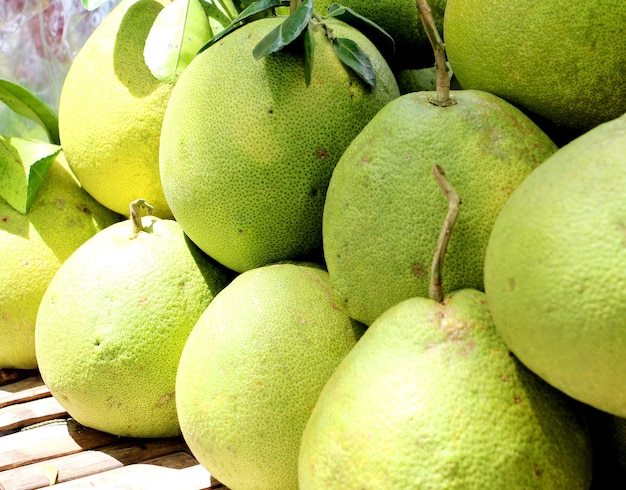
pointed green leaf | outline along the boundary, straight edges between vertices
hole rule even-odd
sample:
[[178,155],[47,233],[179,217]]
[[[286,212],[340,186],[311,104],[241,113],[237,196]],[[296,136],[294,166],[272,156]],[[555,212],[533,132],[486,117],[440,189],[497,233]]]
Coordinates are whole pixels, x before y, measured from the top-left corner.
[[314,37],[312,28],[310,24],[304,32],[304,52],[305,56],[304,60],[305,78],[305,82],[307,86],[310,84],[313,64],[314,54]]
[[238,12],[232,1],[226,0],[200,0],[200,2],[203,7],[212,31],[210,36],[207,40],[214,35],[220,32],[226,28],[238,14]]
[[376,73],[367,54],[359,47],[357,43],[350,39],[344,38],[337,38],[332,42],[335,52],[340,60],[347,66],[356,72],[359,77],[374,91],[376,82]]
[[333,4],[328,9],[328,17],[336,18],[355,28],[361,32],[376,45],[385,58],[390,59],[393,57],[395,50],[395,43],[393,37],[377,24],[353,10],[338,4]]
[[25,88],[17,84],[0,78],[0,100],[16,113],[40,124],[45,130],[51,143],[59,145],[58,120],[57,115],[54,110],[33,93]]
[[204,44],[198,52],[199,53],[205,50],[231,32],[238,28],[246,22],[250,20],[260,13],[279,6],[289,5],[289,0],[258,0],[248,6],[224,29],[220,32],[216,34]]
[[183,71],[195,56],[198,50],[212,35],[211,27],[204,10],[199,0],[176,0],[160,11],[155,20],[146,39],[144,50],[144,60],[154,77],[167,82],[175,82]]
[[111,0],[82,0],[82,3],[85,9],[89,11],[95,10],[96,8]]
[[257,60],[269,54],[279,51],[299,37],[307,27],[312,16],[314,7],[314,0],[304,0],[285,20],[259,41],[253,50],[253,56]]
[[55,158],[61,150],[60,146],[50,144],[38,141],[0,136],[0,197],[4,198],[12,207],[23,214],[27,213],[41,185],[46,174]]

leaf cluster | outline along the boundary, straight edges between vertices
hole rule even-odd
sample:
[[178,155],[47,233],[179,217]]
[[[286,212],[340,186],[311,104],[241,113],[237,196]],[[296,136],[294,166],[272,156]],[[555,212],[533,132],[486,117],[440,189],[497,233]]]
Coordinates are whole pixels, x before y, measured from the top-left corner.
[[394,45],[392,37],[376,24],[352,10],[337,4],[332,4],[324,18],[314,11],[314,0],[304,0],[297,2],[286,0],[257,0],[252,2],[234,18],[232,22],[209,40],[198,52],[205,50],[236,29],[269,11],[273,12],[280,7],[290,7],[290,13],[280,24],[259,41],[252,52],[256,60],[281,50],[290,45],[300,44],[303,48],[306,84],[310,83],[313,66],[314,43],[313,30],[318,28],[324,30],[326,40],[331,43],[337,56],[345,66],[351,69],[374,91],[376,83],[376,76],[374,68],[368,56],[356,42],[350,39],[335,36],[325,19],[334,18],[344,21],[359,30],[377,44],[382,53],[389,56],[393,55]]
[[52,163],[61,150],[59,144],[58,119],[55,111],[34,94],[22,86],[7,80],[0,79],[0,100],[16,113],[36,122],[44,128],[48,136],[49,142],[47,142],[0,136],[0,199],[4,199],[11,207],[23,214],[27,213]]

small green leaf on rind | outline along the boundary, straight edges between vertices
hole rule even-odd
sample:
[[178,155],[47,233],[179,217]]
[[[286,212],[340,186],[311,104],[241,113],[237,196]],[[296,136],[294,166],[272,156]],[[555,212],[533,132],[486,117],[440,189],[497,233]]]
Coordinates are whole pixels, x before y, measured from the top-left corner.
[[151,72],[157,79],[167,82],[175,82],[183,71],[195,56],[201,46],[205,44],[213,35],[210,24],[204,9],[199,0],[176,0],[160,11],[153,24],[147,37],[144,48],[144,60]]
[[33,93],[27,89],[17,84],[0,78],[0,100],[16,113],[33,121],[41,125],[45,130],[48,136],[50,143],[59,145],[58,118],[56,112],[49,106]]
[[10,205],[19,212],[26,215],[53,161],[61,150],[60,146],[32,140],[0,136],[0,196]]
[[377,24],[366,17],[362,16],[355,11],[347,7],[337,4],[332,4],[328,9],[328,17],[332,17],[338,19],[355,28],[361,32],[372,41],[386,58],[390,59],[394,55],[395,49],[395,43],[393,38],[390,34]]
[[359,77],[369,86],[371,90],[374,90],[376,85],[376,74],[373,66],[368,56],[358,45],[355,41],[345,38],[337,38],[332,42],[335,52],[340,60],[347,66],[356,72]]
[[314,37],[311,25],[309,24],[307,28],[304,32],[304,36],[303,40],[304,46],[304,62],[305,78],[305,82],[307,86],[310,84],[313,65],[314,53]]
[[285,20],[260,40],[253,50],[253,56],[257,60],[269,54],[279,51],[299,37],[309,24],[312,16],[314,7],[313,0],[304,0]]
[[199,53],[205,50],[228,34],[233,31],[258,14],[267,10],[280,6],[289,5],[289,0],[258,0],[248,6],[222,31],[216,34],[203,45],[198,52]]

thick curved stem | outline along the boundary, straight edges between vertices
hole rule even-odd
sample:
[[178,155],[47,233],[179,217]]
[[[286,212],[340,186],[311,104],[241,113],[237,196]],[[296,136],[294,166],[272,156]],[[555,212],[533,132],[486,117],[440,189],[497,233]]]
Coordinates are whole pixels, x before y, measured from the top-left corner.
[[440,302],[444,299],[442,284],[442,279],[444,259],[451,234],[459,213],[461,201],[458,194],[446,178],[444,170],[440,165],[433,166],[433,174],[442,192],[448,201],[448,209],[440,235],[431,268],[431,275],[429,289],[429,297],[435,301]]
[[434,52],[437,75],[436,86],[437,96],[435,104],[441,106],[448,106],[455,103],[450,97],[450,79],[446,62],[446,57],[444,45],[436,26],[427,0],[416,0],[416,4],[419,12],[420,18],[426,34],[432,47]]

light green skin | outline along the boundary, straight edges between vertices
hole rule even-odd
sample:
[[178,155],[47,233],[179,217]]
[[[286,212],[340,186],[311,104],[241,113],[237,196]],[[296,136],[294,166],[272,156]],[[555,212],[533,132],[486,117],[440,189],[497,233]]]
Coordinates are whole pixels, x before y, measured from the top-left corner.
[[586,1],[556,0],[537,2],[530,9],[527,2],[508,0],[486,2],[479,0],[449,0],[445,11],[443,32],[448,58],[453,71],[464,88],[484,90],[502,97],[542,121],[542,127],[555,126],[559,129],[563,128],[574,136],[626,112],[626,39],[622,32],[626,21],[626,4],[621,0],[590,0]]
[[327,271],[294,263],[267,266],[241,273],[217,296],[196,324],[181,356],[176,387],[177,408],[183,435],[195,457],[223,484],[234,489],[297,490],[298,453],[302,433],[319,394],[333,371],[362,335],[363,326],[352,320],[333,303]]
[[133,237],[133,227],[128,219],[103,230],[76,250],[57,272],[45,293],[39,309],[35,334],[35,348],[42,378],[53,395],[75,420],[85,426],[123,437],[170,437],[180,435],[174,396],[177,367],[185,342],[195,323],[215,295],[226,285],[228,278],[222,268],[199,251],[186,237],[176,221],[144,216],[143,225],[147,230]]
[[160,172],[165,195],[173,214],[190,238],[209,255],[231,269],[240,272],[285,259],[299,259],[321,247],[321,220],[326,190],[334,167],[347,146],[365,125],[386,103],[399,95],[397,84],[387,64],[373,44],[353,28],[335,21],[331,25],[335,35],[355,40],[368,55],[377,74],[376,90],[370,91],[358,77],[341,63],[319,29],[314,32],[315,46],[311,82],[308,88],[305,82],[302,54],[284,51],[254,61],[252,52],[257,43],[284,19],[266,18],[244,25],[196,57],[181,75],[172,93],[163,122],[160,150]]
[[67,258],[82,244],[102,229],[119,221],[120,216],[98,203],[82,188],[61,157],[57,157],[47,174],[28,212],[22,215],[0,197],[0,313],[0,368],[33,369],[37,367],[35,352],[35,328],[37,312],[42,298],[55,273]]
[[586,421],[578,405],[523,367],[510,353],[496,332],[483,293],[473,290],[462,290],[452,294],[441,304],[427,298],[411,298],[391,308],[372,325],[338,367],[322,391],[303,434],[299,463],[300,490],[428,489],[451,489],[488,488],[493,489],[588,489],[591,479],[591,446]]
[[443,167],[448,179],[461,198],[461,209],[446,253],[443,281],[445,293],[467,287],[483,290],[483,260],[490,232],[500,210],[512,192],[535,167],[556,151],[556,146],[536,125],[517,109],[495,96],[480,91],[452,91],[456,105],[444,108],[433,105],[434,92],[420,92],[405,94],[386,105],[350,144],[335,168],[328,189],[322,223],[324,256],[338,300],[354,318],[369,325],[388,308],[402,300],[415,296],[428,296],[431,264],[448,205],[431,171],[436,163]]
[[498,218],[489,241],[485,263],[485,287],[497,329],[509,346],[527,366],[555,386],[573,397],[602,410],[626,417],[626,392],[623,387],[626,368],[626,202],[623,197],[626,184],[626,116],[617,119],[601,125],[563,147],[530,175],[513,194]]

